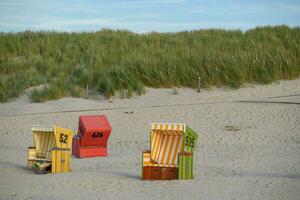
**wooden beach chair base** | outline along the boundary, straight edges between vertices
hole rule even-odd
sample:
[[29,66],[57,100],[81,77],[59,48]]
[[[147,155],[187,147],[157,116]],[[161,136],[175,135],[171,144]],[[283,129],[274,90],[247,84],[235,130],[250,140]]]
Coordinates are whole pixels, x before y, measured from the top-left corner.
[[72,146],[72,155],[78,158],[92,157],[103,156],[105,157],[108,156],[107,147],[103,146],[88,146],[84,147],[80,146],[79,139],[78,137],[74,137],[73,139]]
[[162,167],[150,166],[146,166],[144,167],[143,168],[143,180],[171,180],[178,179],[178,168],[174,167]]

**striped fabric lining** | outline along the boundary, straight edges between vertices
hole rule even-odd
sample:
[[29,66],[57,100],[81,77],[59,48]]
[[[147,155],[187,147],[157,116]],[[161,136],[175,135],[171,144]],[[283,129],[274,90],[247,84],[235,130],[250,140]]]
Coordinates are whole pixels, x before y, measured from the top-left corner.
[[183,150],[183,136],[172,136],[164,135],[164,137],[162,145],[159,156],[157,161],[158,163],[167,164],[176,164],[177,162],[177,154]]
[[54,134],[53,129],[52,127],[40,126],[42,127],[34,127],[32,128],[33,132],[35,145],[36,149],[36,156],[39,158],[44,158],[48,160],[52,159],[51,158],[51,151],[52,149],[55,145],[55,138]]
[[177,165],[177,158],[178,160],[177,154],[183,150],[183,134],[185,130],[185,124],[171,124],[153,123],[151,129],[151,159],[155,161],[159,164],[173,165]]
[[162,131],[175,134],[180,134],[180,132],[185,132],[186,125],[182,123],[152,123],[151,126],[151,130],[158,131]]
[[151,153],[143,153],[143,166],[150,166],[165,167],[178,167],[178,165],[163,164],[159,164],[151,163],[150,154]]
[[52,126],[43,125],[39,126],[35,125],[33,126],[32,126],[31,130],[33,131],[37,131],[44,132],[42,131],[47,132],[53,132],[54,130]]
[[151,164],[146,164],[142,166],[147,166],[160,167],[178,167],[178,165],[174,165],[162,164],[155,164],[149,163]]

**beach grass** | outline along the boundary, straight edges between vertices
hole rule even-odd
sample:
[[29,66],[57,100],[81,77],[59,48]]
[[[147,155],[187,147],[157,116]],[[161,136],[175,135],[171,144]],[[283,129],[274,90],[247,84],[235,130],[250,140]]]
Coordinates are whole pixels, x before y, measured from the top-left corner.
[[198,82],[198,77],[201,77],[201,87],[220,86],[228,86],[236,89],[245,83],[255,83],[266,84],[277,80],[298,78],[300,74],[300,27],[293,27],[283,26],[273,26],[259,27],[243,32],[239,30],[230,30],[212,29],[171,33],[153,33],[138,34],[123,30],[112,30],[106,29],[96,32],[69,33],[65,32],[36,32],[0,33],[0,96],[1,102],[5,102],[12,98],[17,97],[27,89],[33,86],[44,85],[42,89],[33,90],[31,97],[32,102],[41,102],[51,99],[57,99],[66,96],[83,97],[86,86],[104,95],[108,98],[116,94],[116,91],[126,90],[129,98],[135,93],[141,96],[145,91],[145,86],[157,88],[164,87],[170,88],[179,87],[186,87],[197,88]]

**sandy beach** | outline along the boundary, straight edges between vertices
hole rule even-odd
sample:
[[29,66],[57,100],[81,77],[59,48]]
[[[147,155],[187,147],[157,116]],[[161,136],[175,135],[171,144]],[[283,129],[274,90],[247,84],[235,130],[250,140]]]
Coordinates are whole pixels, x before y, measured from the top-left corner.
[[[300,79],[289,81],[279,81],[269,85],[248,85],[236,90],[225,88],[218,88],[204,89],[199,93],[192,89],[182,88],[178,89],[178,94],[174,94],[173,89],[155,89],[147,88],[146,95],[125,99],[114,98],[110,100],[68,98],[42,103],[30,103],[27,93],[10,103],[0,104],[0,199],[54,199],[96,199],[206,199],[212,200],[221,199],[299,200],[300,196]],[[78,116],[89,114],[102,114],[106,115],[113,129],[109,141],[109,156],[84,159],[72,158],[72,173],[58,174],[37,175],[27,169],[27,147],[33,145],[33,139],[31,129],[31,125],[50,125],[54,124],[72,129],[77,133]],[[144,149],[149,149],[149,131],[151,122],[179,122],[186,123],[199,133],[200,137],[195,154],[195,179],[186,181],[140,181],[141,163],[141,154]],[[234,131],[226,130],[227,126],[235,127]]]

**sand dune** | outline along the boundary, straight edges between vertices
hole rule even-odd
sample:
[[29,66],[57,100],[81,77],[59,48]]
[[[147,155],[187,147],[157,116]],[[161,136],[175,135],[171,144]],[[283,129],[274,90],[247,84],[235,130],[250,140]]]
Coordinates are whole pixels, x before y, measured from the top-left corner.
[[[191,89],[178,89],[178,94],[174,95],[171,89],[148,89],[146,95],[123,100],[115,98],[110,102],[106,100],[91,100],[68,98],[37,104],[30,103],[26,94],[13,102],[0,104],[0,199],[265,199],[300,199],[300,80],[278,82],[270,85],[249,85],[237,90],[224,89],[216,89],[204,90],[198,93]],[[103,157],[84,159],[72,158],[72,172],[68,174],[46,175],[36,175],[26,169],[27,147],[33,144],[31,125],[38,124],[57,124],[77,131],[78,117],[83,114],[104,114],[108,117],[113,129],[109,142],[109,157]],[[181,122],[189,124],[192,128],[200,133],[201,139],[197,146],[195,157],[195,179],[190,181],[143,181],[139,179],[141,168],[141,153],[144,148],[149,148],[149,138],[148,134],[151,122]]]

